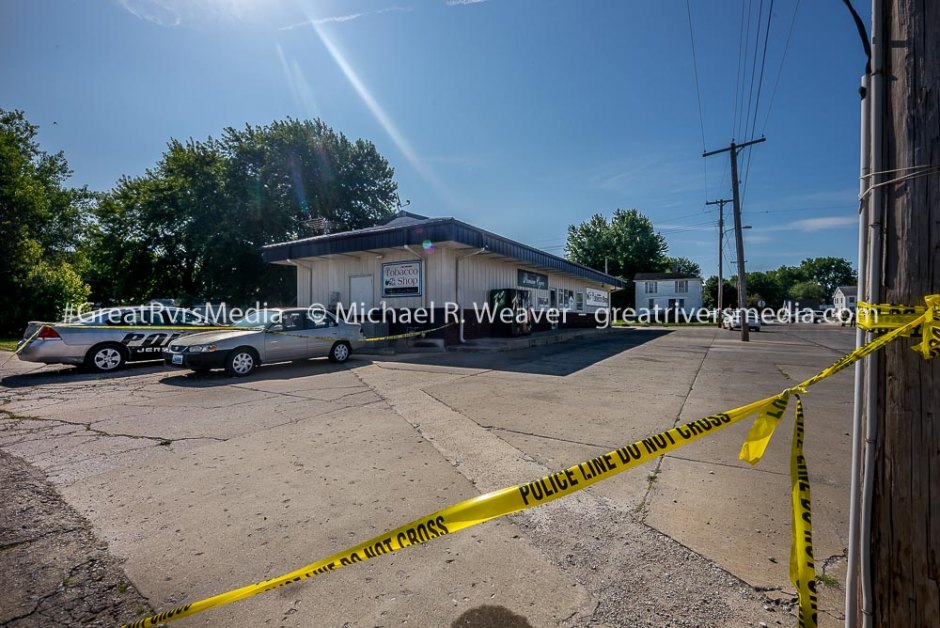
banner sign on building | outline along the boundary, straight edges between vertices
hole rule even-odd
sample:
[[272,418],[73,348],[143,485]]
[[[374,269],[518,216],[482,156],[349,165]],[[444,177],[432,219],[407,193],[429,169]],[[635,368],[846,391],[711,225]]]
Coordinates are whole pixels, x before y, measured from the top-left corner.
[[422,296],[422,260],[392,262],[382,264],[382,297],[399,297]]
[[517,283],[519,287],[541,290],[548,290],[548,275],[517,269]]
[[586,288],[585,292],[586,294],[586,304],[590,307],[600,307],[605,308],[609,307],[609,293],[605,291],[590,288]]

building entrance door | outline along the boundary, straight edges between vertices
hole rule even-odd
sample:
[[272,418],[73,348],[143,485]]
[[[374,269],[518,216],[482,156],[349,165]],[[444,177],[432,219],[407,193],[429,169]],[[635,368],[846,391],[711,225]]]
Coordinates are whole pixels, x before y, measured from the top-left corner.
[[364,276],[354,276],[350,277],[350,306],[355,304],[357,308],[364,308],[363,314],[374,307],[373,296],[373,275],[366,275]]

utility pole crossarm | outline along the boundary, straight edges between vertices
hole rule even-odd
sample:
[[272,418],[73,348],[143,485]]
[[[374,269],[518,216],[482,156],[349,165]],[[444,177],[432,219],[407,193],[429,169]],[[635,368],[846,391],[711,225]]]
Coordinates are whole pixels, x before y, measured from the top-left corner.
[[730,151],[734,148],[739,150],[748,146],[764,142],[766,141],[766,137],[763,137],[739,144],[733,142],[729,146],[724,148],[706,152],[701,156],[706,157]]

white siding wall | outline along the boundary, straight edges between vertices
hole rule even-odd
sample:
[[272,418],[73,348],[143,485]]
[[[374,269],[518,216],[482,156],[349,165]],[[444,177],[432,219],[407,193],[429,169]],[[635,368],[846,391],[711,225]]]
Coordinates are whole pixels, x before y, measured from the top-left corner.
[[[650,282],[635,280],[636,288],[635,308],[639,310],[649,308],[649,300],[654,299],[655,305],[662,309],[666,309],[670,299],[684,299],[684,311],[690,312],[703,307],[702,283],[701,279],[688,279],[688,292],[676,292],[675,287],[676,280],[663,280]],[[646,283],[656,283],[657,289],[655,293],[646,293]]]
[[[471,251],[456,251],[448,246],[437,245],[429,252],[421,252],[424,260],[424,296],[383,299],[388,308],[407,308],[434,307],[442,308],[448,302],[456,300],[463,308],[482,307],[488,301],[490,289],[517,288],[517,271],[521,269],[548,275],[549,289],[557,289],[560,308],[561,290],[566,289],[583,295],[584,312],[592,312],[599,308],[587,306],[585,287],[607,291],[601,284],[529,267],[519,263],[483,254],[466,257]],[[348,307],[350,291],[349,276],[373,275],[374,306],[381,307],[381,265],[388,262],[413,260],[417,257],[408,251],[398,249],[381,251],[381,259],[374,253],[364,253],[323,258],[307,258],[296,260],[298,305],[303,307],[318,302],[328,307],[331,293],[339,292],[341,301]],[[538,307],[538,296],[549,299],[549,290],[530,290],[533,307]],[[459,264],[459,295],[455,295],[456,281],[455,259],[461,257]]]
[[523,270],[548,276],[548,289],[540,290],[529,288],[532,307],[538,309],[539,297],[549,300],[550,290],[555,289],[557,293],[557,307],[563,308],[561,290],[568,290],[582,294],[583,312],[593,313],[598,307],[587,307],[585,289],[589,287],[598,290],[607,291],[601,284],[570,276],[533,268],[516,261],[495,258],[484,255],[477,255],[459,261],[460,283],[460,293],[458,301],[463,308],[472,308],[475,301],[480,308],[488,301],[490,290],[504,288],[518,288],[518,270]]
[[307,306],[315,302],[329,306],[331,293],[338,292],[340,300],[347,308],[350,304],[350,276],[373,275],[373,305],[379,308],[382,301],[381,270],[383,263],[423,259],[422,297],[396,297],[384,299],[388,308],[412,308],[429,307],[432,300],[437,301],[439,295],[445,291],[446,278],[441,269],[453,255],[452,251],[440,247],[428,252],[417,256],[406,250],[383,250],[380,257],[374,253],[362,253],[336,256],[325,258],[306,258],[296,261],[298,265],[297,282],[298,306]]

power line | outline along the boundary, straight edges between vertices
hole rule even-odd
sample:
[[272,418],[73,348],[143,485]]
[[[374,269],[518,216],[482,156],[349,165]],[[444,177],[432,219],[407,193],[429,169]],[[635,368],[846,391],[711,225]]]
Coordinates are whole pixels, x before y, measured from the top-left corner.
[[705,146],[704,120],[701,95],[695,47],[690,0],[686,0],[692,57],[695,82],[702,140],[704,152]]
[[762,135],[766,129],[773,106],[785,63],[798,12],[800,7],[800,0],[797,0],[787,36],[783,54],[774,87],[768,107],[764,123],[762,127]]
[[739,64],[741,71],[738,77],[739,88],[735,91],[740,93],[740,99],[734,137],[742,137],[741,119],[744,112],[744,78],[746,75],[746,57],[749,46],[750,36],[752,0],[748,0],[747,11],[747,17],[745,21],[744,38],[743,46],[740,50]]
[[744,36],[744,16],[745,6],[742,1],[741,8],[741,16],[739,30],[738,66],[736,73],[736,79],[734,101],[734,106],[732,119],[731,136],[734,137],[736,133],[738,114],[738,98],[742,59],[743,55],[742,52]]
[[761,66],[759,77],[757,94],[755,103],[754,114],[750,136],[753,137],[756,129],[757,113],[758,115],[766,61],[768,43],[774,4],[774,0],[771,0],[766,24],[763,49],[762,55]]
[[763,0],[760,0],[759,9],[755,30],[754,51],[753,60],[751,66],[751,72],[750,83],[748,93],[748,98],[747,111],[745,119],[743,131],[747,134],[751,117],[751,106],[754,94],[754,82],[757,65],[757,55],[760,43],[760,28],[763,6]]
[[[753,137],[756,126],[763,81],[766,59],[767,48],[768,44],[771,25],[774,0],[771,0],[766,23],[763,50],[758,85],[752,122],[750,133],[750,137]],[[746,198],[748,187],[749,173],[753,151],[748,150],[743,189],[742,198]],[[756,55],[755,57],[755,67],[756,65]],[[757,48],[755,46],[755,54]]]

